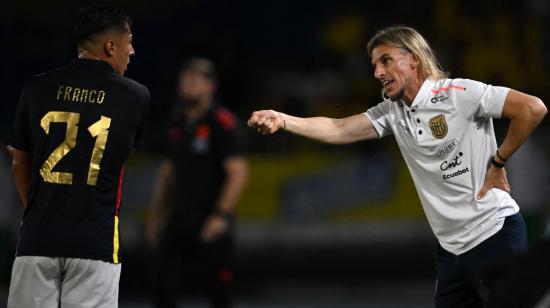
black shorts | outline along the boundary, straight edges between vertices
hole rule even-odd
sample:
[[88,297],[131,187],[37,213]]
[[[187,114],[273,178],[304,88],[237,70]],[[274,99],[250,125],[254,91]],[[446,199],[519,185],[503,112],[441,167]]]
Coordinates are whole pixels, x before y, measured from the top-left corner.
[[501,230],[477,246],[463,254],[457,256],[445,250],[438,244],[436,256],[436,270],[437,278],[435,294],[436,308],[453,307],[484,307],[487,300],[487,288],[484,282],[485,275],[491,268],[503,265],[511,261],[513,257],[527,250],[527,235],[525,223],[521,213],[507,217]]

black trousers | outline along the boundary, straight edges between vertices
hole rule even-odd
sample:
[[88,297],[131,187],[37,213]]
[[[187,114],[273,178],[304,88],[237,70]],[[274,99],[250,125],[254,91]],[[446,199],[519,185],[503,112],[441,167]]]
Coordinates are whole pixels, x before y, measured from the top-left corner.
[[491,268],[504,265],[512,261],[513,257],[527,250],[527,236],[525,223],[522,214],[518,213],[512,216],[506,217],[502,229],[494,235],[466,253],[457,256],[445,250],[439,244],[436,253],[436,270],[437,278],[435,296],[435,303],[437,308],[458,307],[466,307],[470,308],[481,307],[487,307],[488,289],[484,283],[485,275]]
[[153,269],[154,285],[154,299],[155,307],[170,308],[176,308],[178,295],[182,294],[182,288],[186,286],[190,287],[206,296],[210,303],[211,307],[220,308],[231,307],[230,294],[229,290],[232,279],[232,270],[230,265],[231,253],[233,245],[233,237],[230,231],[216,240],[205,244],[199,239],[200,228],[184,229],[168,227],[163,233],[157,250],[155,264]]

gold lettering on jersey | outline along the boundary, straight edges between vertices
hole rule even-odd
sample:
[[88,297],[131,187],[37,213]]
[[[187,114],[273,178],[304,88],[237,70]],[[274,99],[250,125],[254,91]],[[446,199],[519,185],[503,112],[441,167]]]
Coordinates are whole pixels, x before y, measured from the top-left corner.
[[105,96],[105,91],[101,90],[98,93],[97,101],[99,104],[103,103]]
[[[60,144],[56,148],[47,158],[40,169],[40,174],[45,182],[71,185],[73,182],[73,173],[67,172],[57,172],[53,171],[54,167],[76,146],[79,120],[81,114],[77,113],[58,111],[49,111],[41,120],[40,124],[46,135],[50,135],[50,123],[66,123],[65,140]],[[104,153],[108,137],[111,118],[103,116],[99,120],[87,128],[92,137],[96,138],[89,167],[87,184],[94,186],[97,184],[101,161]]]
[[448,131],[448,126],[444,115],[440,113],[440,115],[434,117],[429,120],[429,126],[434,137],[438,139],[442,139],[447,135]]
[[102,104],[105,100],[106,96],[106,92],[104,90],[92,89],[88,89],[68,86],[64,85],[60,85],[58,88],[56,98],[59,101],[74,102],[87,103],[98,104]]
[[90,185],[94,186],[97,184],[98,176],[100,169],[100,165],[103,155],[108,137],[109,129],[112,118],[101,116],[101,119],[89,127],[88,126],[88,130],[92,136],[96,138],[96,139],[90,163],[87,182]]
[[81,93],[79,102],[87,102],[88,96],[88,94],[89,90],[87,89],[82,89],[82,92]]
[[73,92],[72,99],[72,101],[76,101],[77,103],[79,101],[80,93],[80,88],[75,88]]
[[71,94],[70,96],[72,89],[72,87],[66,86],[65,89],[64,93],[64,97],[63,100],[68,101],[70,101]]
[[91,103],[95,103],[95,98],[97,94],[97,90],[91,90],[90,93],[90,98],[89,102]]
[[40,123],[42,128],[46,134],[49,134],[50,128],[50,124],[58,122],[62,123],[66,123],[66,133],[64,142],[57,146],[56,148],[44,162],[40,169],[40,174],[45,182],[60,184],[72,184],[73,180],[73,174],[68,172],[54,172],[53,169],[58,162],[75,147],[78,129],[77,123],[78,124],[80,115],[77,113],[55,111],[51,111],[44,115]]
[[57,95],[56,99],[59,100],[60,100],[60,98],[62,95],[64,90],[64,86],[59,86],[58,89]]

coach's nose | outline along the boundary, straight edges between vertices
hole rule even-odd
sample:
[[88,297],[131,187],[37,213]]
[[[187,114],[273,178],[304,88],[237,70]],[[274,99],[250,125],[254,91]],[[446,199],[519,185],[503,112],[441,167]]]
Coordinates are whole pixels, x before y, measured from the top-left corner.
[[385,71],[383,67],[379,65],[376,65],[374,69],[374,78],[375,78],[379,80],[383,79],[383,78],[385,75]]

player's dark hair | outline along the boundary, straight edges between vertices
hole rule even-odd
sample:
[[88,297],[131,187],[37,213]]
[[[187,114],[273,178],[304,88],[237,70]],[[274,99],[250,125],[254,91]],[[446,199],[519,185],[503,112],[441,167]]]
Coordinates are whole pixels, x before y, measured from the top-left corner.
[[122,33],[131,30],[132,22],[129,16],[124,12],[115,8],[106,6],[91,6],[84,8],[76,21],[74,28],[74,37],[78,45],[95,36],[110,31],[119,31]]
[[200,57],[191,58],[186,60],[181,67],[180,72],[190,71],[194,71],[202,73],[206,78],[211,80],[215,82],[217,81],[217,72],[216,68],[214,64],[210,59]]

